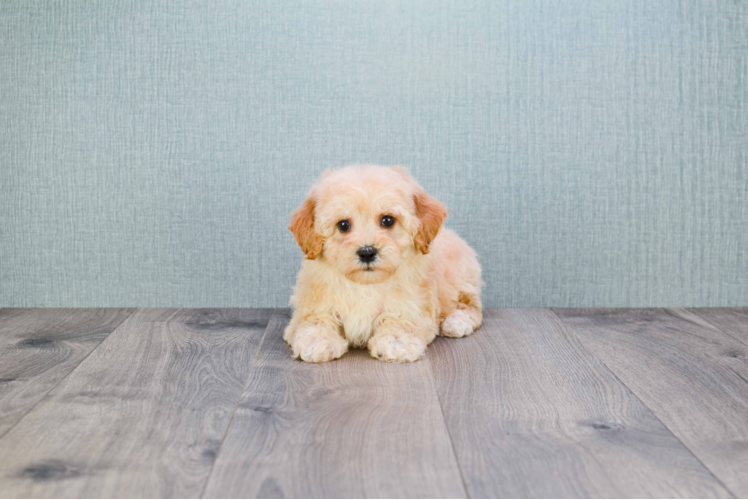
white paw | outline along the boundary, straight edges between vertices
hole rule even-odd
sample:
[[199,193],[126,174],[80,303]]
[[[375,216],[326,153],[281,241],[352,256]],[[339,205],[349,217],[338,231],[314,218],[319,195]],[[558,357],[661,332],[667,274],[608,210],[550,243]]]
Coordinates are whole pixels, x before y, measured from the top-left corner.
[[292,344],[293,356],[307,362],[321,363],[339,358],[348,350],[348,342],[335,332],[329,332],[323,331],[316,327],[306,327],[297,331]]
[[472,322],[468,314],[463,310],[456,310],[449,315],[441,324],[441,335],[447,337],[460,338],[471,334],[474,330]]
[[394,334],[387,334],[375,336],[369,340],[368,346],[371,356],[386,362],[410,362],[417,361],[424,354],[426,347],[426,343],[421,339],[415,336],[404,333],[398,333]]

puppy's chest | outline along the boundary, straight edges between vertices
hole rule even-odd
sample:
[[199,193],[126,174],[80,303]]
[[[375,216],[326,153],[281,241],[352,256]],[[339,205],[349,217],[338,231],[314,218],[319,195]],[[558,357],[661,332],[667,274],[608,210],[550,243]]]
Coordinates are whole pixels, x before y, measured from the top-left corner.
[[352,345],[359,347],[364,347],[374,331],[377,321],[387,308],[388,294],[382,290],[375,293],[357,294],[353,293],[341,298],[338,313],[342,320],[345,336]]

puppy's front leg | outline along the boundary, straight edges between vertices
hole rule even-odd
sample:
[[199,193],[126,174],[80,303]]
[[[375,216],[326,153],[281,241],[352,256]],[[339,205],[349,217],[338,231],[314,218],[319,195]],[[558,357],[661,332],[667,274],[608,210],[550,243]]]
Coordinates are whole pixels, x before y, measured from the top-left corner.
[[339,327],[333,318],[308,318],[298,322],[292,321],[286,329],[284,339],[292,348],[293,356],[307,362],[312,362],[316,363],[325,362],[341,357],[348,350],[348,342],[340,333]]
[[413,362],[421,358],[427,346],[435,337],[438,327],[429,321],[425,321],[418,324],[399,319],[386,319],[369,340],[368,346],[371,356],[385,362]]

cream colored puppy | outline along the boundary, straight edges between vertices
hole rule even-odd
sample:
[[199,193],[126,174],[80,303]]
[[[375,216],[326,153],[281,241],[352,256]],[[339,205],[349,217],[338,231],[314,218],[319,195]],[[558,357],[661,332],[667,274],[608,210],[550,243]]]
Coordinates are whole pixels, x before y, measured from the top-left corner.
[[318,184],[311,189],[305,202],[294,213],[289,227],[306,256],[291,301],[294,311],[283,338],[292,346],[293,355],[309,362],[324,362],[341,357],[349,347],[367,347],[373,357],[390,362],[417,361],[436,336],[461,337],[468,335],[482,324],[482,308],[480,296],[481,272],[475,252],[454,232],[440,228],[447,214],[443,205],[424,191],[402,167],[352,166],[335,171],[326,171]]

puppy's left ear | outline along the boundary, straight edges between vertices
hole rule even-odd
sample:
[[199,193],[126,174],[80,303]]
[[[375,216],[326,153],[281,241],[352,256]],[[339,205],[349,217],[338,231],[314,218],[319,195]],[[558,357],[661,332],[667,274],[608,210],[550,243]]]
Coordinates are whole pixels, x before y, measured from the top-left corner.
[[418,250],[425,254],[429,253],[429,245],[436,236],[440,228],[448,213],[445,207],[437,200],[433,197],[427,194],[423,189],[419,188],[414,195],[416,215],[420,221],[420,227],[414,238],[414,242]]
[[307,259],[314,259],[322,252],[324,238],[314,230],[314,213],[316,202],[313,192],[308,197],[305,201],[292,215],[292,220],[289,229],[293,234],[298,244],[305,254]]

